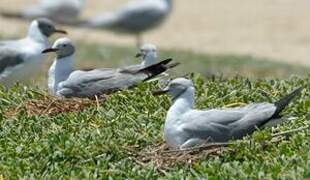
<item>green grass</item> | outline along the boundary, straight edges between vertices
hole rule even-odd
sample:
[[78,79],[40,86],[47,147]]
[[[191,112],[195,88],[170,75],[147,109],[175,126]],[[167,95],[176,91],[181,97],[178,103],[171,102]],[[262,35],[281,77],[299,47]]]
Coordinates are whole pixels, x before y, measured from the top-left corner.
[[[133,159],[139,158],[140,153],[155,145],[164,143],[162,135],[165,116],[171,102],[168,97],[153,97],[150,91],[158,88],[157,84],[143,84],[131,90],[114,94],[104,103],[97,107],[91,107],[78,113],[64,113],[53,117],[39,116],[39,115],[28,117],[24,111],[19,112],[16,116],[7,118],[3,115],[26,100],[41,99],[42,89],[31,87],[26,88],[17,86],[9,90],[1,89],[0,94],[0,174],[5,178],[30,178],[51,179],[67,178],[82,179],[87,178],[94,179],[99,177],[103,179],[110,177],[117,179],[145,179],[170,178],[177,179],[187,177],[195,178],[200,177],[215,179],[231,179],[235,178],[248,179],[272,178],[297,179],[305,179],[310,178],[310,129],[294,133],[278,143],[270,143],[270,134],[310,125],[310,76],[302,77],[293,76],[286,80],[253,80],[249,83],[247,79],[239,77],[227,78],[220,77],[205,79],[195,75],[193,79],[197,89],[197,109],[221,107],[235,103],[267,102],[274,102],[295,88],[303,85],[307,88],[303,93],[285,112],[286,116],[298,118],[273,129],[267,129],[256,133],[250,143],[250,137],[245,138],[245,142],[240,142],[230,146],[227,150],[215,155],[202,154],[198,160],[191,164],[179,162],[172,166],[166,167],[156,167],[156,162],[146,162],[144,166]],[[157,159],[153,157],[153,161]]]
[[[156,158],[151,155],[151,160],[143,165],[134,159],[140,159],[139,155],[155,145],[164,143],[162,136],[163,126],[166,113],[170,105],[169,97],[154,98],[149,91],[158,88],[158,84],[143,84],[133,90],[117,93],[110,97],[106,103],[102,103],[99,107],[91,107],[77,113],[64,113],[52,117],[36,115],[28,117],[25,111],[20,111],[14,116],[6,118],[5,113],[13,110],[25,101],[42,99],[42,94],[45,94],[47,70],[51,61],[46,65],[42,73],[36,80],[41,87],[28,87],[16,86],[8,90],[0,89],[0,177],[16,179],[21,178],[50,178],[54,179],[65,178],[103,178],[112,177],[116,179],[130,178],[141,179],[171,178],[178,179],[184,177],[207,177],[211,179],[229,179],[239,177],[243,179],[277,178],[278,177],[303,179],[310,178],[310,129],[294,133],[285,140],[277,143],[270,143],[270,134],[310,125],[310,93],[309,88],[310,76],[306,74],[310,71],[307,67],[294,66],[265,59],[248,56],[199,54],[187,51],[167,50],[160,50],[161,59],[171,57],[183,64],[173,71],[174,76],[195,72],[208,79],[197,76],[192,77],[197,87],[197,108],[216,108],[238,103],[262,102],[266,101],[273,102],[292,90],[302,85],[307,87],[302,96],[286,110],[284,115],[298,117],[295,121],[288,122],[281,126],[256,133],[250,144],[250,137],[245,138],[246,142],[239,142],[235,145],[231,145],[228,149],[215,155],[204,152],[198,155],[193,154],[191,158],[200,157],[191,164],[176,160],[175,165],[169,165],[157,166]],[[139,62],[134,56],[137,50],[133,48],[110,46],[77,42],[77,67],[117,67]]]

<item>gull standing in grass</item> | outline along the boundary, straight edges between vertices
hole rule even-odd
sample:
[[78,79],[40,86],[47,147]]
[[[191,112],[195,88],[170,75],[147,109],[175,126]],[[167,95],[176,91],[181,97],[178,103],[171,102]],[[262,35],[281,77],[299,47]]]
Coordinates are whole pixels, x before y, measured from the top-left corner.
[[304,88],[299,88],[287,96],[275,103],[256,103],[248,105],[244,107],[228,109],[221,109],[199,110],[194,109],[194,103],[195,89],[192,81],[184,78],[179,78],[170,82],[168,86],[163,90],[154,93],[154,95],[159,95],[169,93],[172,97],[173,103],[168,112],[165,123],[164,132],[164,137],[166,141],[171,147],[179,149],[185,149],[201,145],[207,142],[225,142],[234,139],[238,139],[251,134],[256,130],[263,127],[267,124],[274,124],[273,122],[279,123],[283,121],[280,114],[296,96],[300,95],[303,89]]
[[20,12],[11,12],[3,10],[1,10],[0,14],[5,17],[14,18],[28,19],[31,20],[38,18],[48,18],[56,22],[61,23],[73,23],[77,21],[78,20],[82,10],[84,6],[84,0],[42,0],[41,3],[35,5],[24,10]]
[[48,85],[50,93],[57,96],[68,98],[74,97],[85,98],[92,98],[97,95],[107,94],[119,90],[127,89],[147,80],[151,79],[164,72],[168,69],[177,65],[175,64],[169,64],[173,59],[168,59],[148,67],[137,70],[126,70],[122,71],[118,69],[96,69],[88,71],[74,70],[74,60],[75,48],[70,39],[67,38],[57,39],[52,48],[45,49],[42,53],[55,52],[57,56],[49,70]]
[[2,85],[9,86],[13,84],[17,81],[25,80],[30,79],[32,75],[40,70],[46,56],[40,52],[48,47],[48,38],[55,33],[61,33],[66,34],[66,32],[62,30],[58,30],[50,20],[44,19],[37,19],[32,22],[29,28],[27,37],[18,40],[6,41],[0,41],[0,82]]
[[137,40],[137,44],[139,47],[142,43],[141,34],[147,31],[155,28],[161,24],[172,11],[172,0],[137,0],[131,2],[124,7],[118,11],[113,13],[107,13],[91,19],[84,24],[85,27],[94,28],[105,29],[121,33],[124,33],[136,35]]

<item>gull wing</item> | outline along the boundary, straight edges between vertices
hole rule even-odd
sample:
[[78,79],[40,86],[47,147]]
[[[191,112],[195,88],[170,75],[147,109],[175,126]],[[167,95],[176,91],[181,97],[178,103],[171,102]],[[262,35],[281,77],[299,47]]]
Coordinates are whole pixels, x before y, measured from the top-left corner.
[[[237,139],[242,137],[248,134],[252,134],[256,129],[258,127],[260,127],[261,123],[271,118],[275,112],[276,108],[273,104],[265,103],[258,104],[252,104],[242,108],[225,109],[221,110],[197,111],[193,110],[181,117],[186,121],[184,124],[183,129],[190,134],[194,134],[202,139],[209,139],[213,141],[220,142],[227,141],[233,138]],[[192,119],[192,121],[188,121],[187,119]]]
[[149,79],[153,78],[170,68],[174,68],[175,64],[169,65],[172,59],[167,59],[156,64],[138,71],[129,71],[123,72],[118,69],[98,69],[86,72],[80,73],[73,73],[73,75],[70,75],[68,79],[60,84],[58,88],[57,94],[61,96],[68,97],[87,97],[91,98],[96,95],[100,95],[110,93],[118,90],[122,90],[127,89]]
[[244,112],[236,110],[218,110],[214,109],[214,110],[203,111],[193,110],[187,113],[180,117],[183,121],[181,119],[182,129],[187,132],[189,136],[193,136],[193,134],[196,138],[203,139],[210,139],[210,141],[220,142],[227,141],[230,133],[229,125],[234,122],[240,120],[245,114]]
[[24,62],[23,57],[23,55],[19,52],[9,48],[3,47],[0,46],[0,73],[2,73],[8,68],[13,67],[17,65],[22,64]]
[[102,71],[98,70],[95,70],[91,72],[77,73],[76,76],[72,76],[67,80],[61,83],[58,93],[62,96],[67,97],[93,97],[96,95],[106,94],[115,91],[119,90],[126,89],[137,84],[137,83],[142,82],[146,75],[138,74],[122,73],[115,70],[107,70]]

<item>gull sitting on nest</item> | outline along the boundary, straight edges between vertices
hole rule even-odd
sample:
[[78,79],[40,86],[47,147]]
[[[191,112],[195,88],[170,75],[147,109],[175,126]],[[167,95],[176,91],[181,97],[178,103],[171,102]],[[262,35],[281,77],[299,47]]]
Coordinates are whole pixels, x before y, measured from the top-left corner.
[[267,124],[271,124],[275,125],[284,121],[280,114],[296,96],[300,95],[303,89],[301,87],[277,102],[273,103],[254,103],[243,107],[227,109],[221,109],[199,110],[194,109],[194,103],[195,89],[192,81],[184,78],[179,78],[170,82],[168,86],[163,90],[154,93],[154,95],[159,95],[167,93],[172,96],[173,103],[167,114],[164,130],[164,137],[167,143],[172,147],[178,149],[186,149],[202,145],[207,142],[226,142],[233,139],[239,139],[247,135],[249,135],[259,128],[265,127]]

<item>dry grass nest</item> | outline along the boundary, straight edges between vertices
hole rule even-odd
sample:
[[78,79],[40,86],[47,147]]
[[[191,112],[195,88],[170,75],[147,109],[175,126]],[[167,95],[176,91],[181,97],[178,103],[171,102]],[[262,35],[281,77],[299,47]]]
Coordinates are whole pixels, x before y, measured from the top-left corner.
[[5,114],[7,116],[5,117],[10,117],[18,115],[21,111],[26,113],[28,117],[39,115],[44,116],[55,116],[62,113],[78,112],[82,111],[87,108],[97,106],[97,107],[107,99],[107,96],[101,96],[100,98],[90,99],[83,99],[77,98],[67,99],[63,99],[50,96],[44,96],[44,98],[39,100],[30,100],[23,103],[22,103],[14,109],[9,111]]
[[225,152],[229,150],[229,146],[231,143],[217,143],[213,144],[209,144],[200,147],[183,150],[170,150],[167,144],[159,144],[148,147],[137,154],[133,159],[138,165],[144,166],[153,165],[156,169],[160,171],[164,171],[169,170],[178,165],[185,165],[183,164],[191,165],[197,162],[202,159],[210,158],[219,156]]

